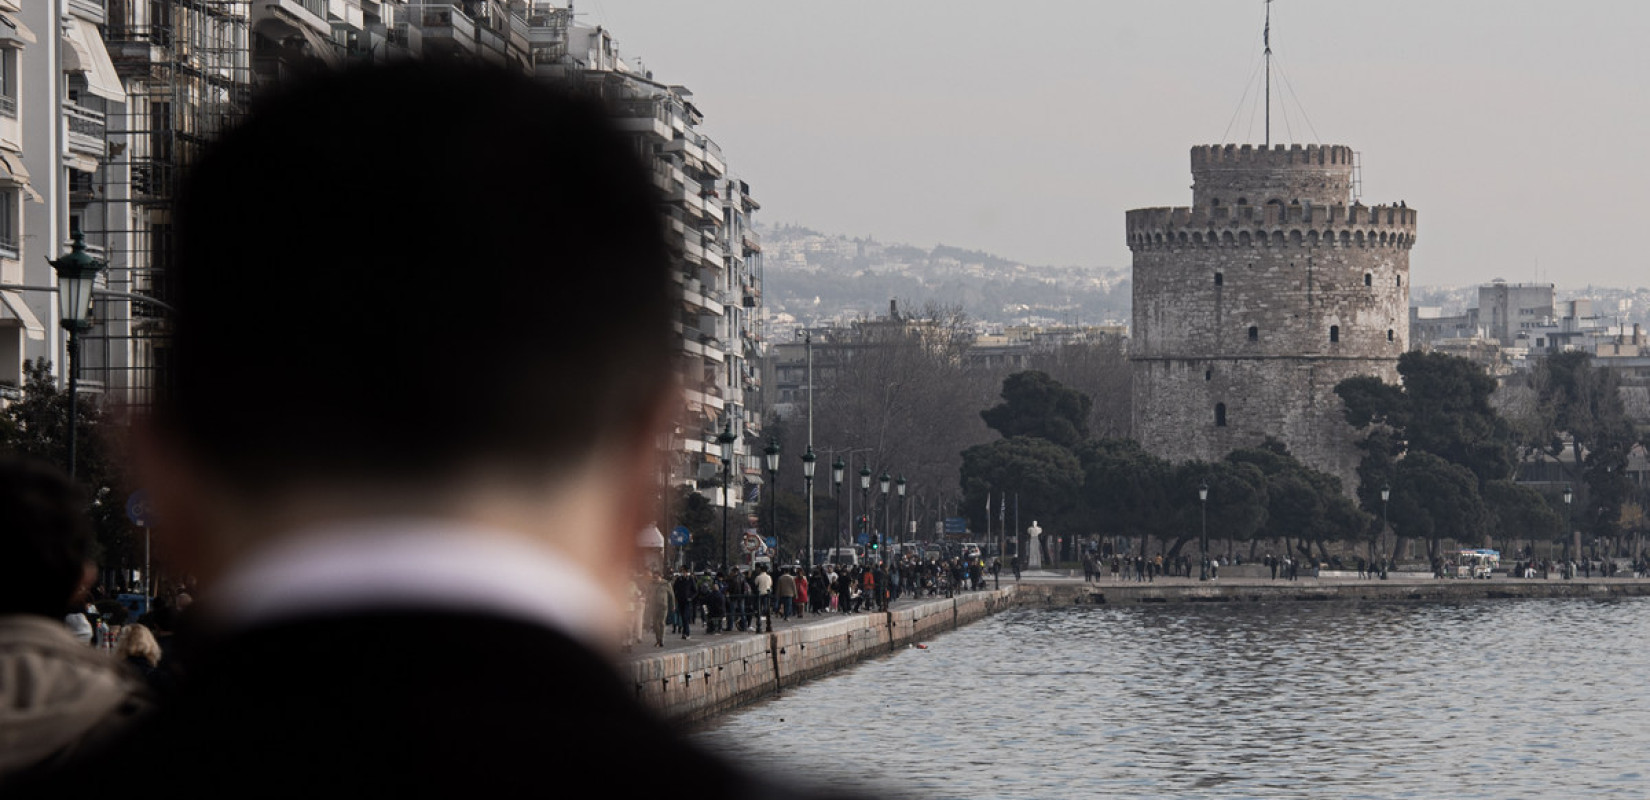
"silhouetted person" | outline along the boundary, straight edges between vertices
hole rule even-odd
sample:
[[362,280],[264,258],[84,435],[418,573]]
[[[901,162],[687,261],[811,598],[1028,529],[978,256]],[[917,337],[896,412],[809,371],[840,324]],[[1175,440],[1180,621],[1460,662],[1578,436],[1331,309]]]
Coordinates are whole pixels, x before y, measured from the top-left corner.
[[111,735],[145,707],[140,682],[102,648],[83,643],[65,626],[64,617],[96,575],[91,559],[94,539],[86,514],[87,502],[77,487],[53,468],[7,455],[0,458],[0,780],[53,765]]
[[621,775],[624,795],[717,798],[778,796],[658,722],[608,662],[626,627],[627,586],[636,568],[635,532],[648,524],[662,461],[656,446],[679,407],[672,324],[680,317],[659,203],[636,148],[595,101],[525,77],[485,69],[404,64],[348,70],[287,87],[256,102],[247,119],[205,151],[178,195],[172,384],[141,452],[146,482],[176,567],[201,577],[195,623],[207,633],[185,647],[185,679],[164,708],[82,769],[61,771],[53,796],[90,797],[129,791],[134,776],[175,796],[539,796],[570,780]]

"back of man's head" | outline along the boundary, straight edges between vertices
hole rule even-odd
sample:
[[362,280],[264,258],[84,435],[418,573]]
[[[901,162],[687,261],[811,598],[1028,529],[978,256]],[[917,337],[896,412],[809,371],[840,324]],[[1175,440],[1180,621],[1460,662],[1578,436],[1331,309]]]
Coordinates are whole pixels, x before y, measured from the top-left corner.
[[615,128],[599,102],[529,78],[487,69],[405,63],[346,71],[287,88],[260,100],[245,121],[208,149],[186,180],[177,209],[178,261],[172,280],[177,314],[174,381],[159,413],[160,428],[217,481],[248,493],[366,481],[397,487],[437,484],[477,469],[535,480],[573,464],[616,436],[632,434],[670,385],[672,298],[669,258],[655,194],[633,143]]
[[85,574],[85,569],[92,556],[93,536],[80,489],[59,472],[40,463],[11,456],[0,457],[0,614],[32,614],[56,618],[63,617]]

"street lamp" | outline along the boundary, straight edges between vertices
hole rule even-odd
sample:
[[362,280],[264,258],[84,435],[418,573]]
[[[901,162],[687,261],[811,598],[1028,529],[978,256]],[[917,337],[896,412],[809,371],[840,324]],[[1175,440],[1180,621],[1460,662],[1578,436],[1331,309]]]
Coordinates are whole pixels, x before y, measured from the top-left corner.
[[907,482],[902,474],[895,480],[896,492],[901,506],[901,524],[899,528],[896,546],[896,552],[898,552],[898,546],[903,543],[904,537],[907,533],[907,508],[906,504]]
[[813,483],[817,458],[810,444],[801,458],[806,486],[806,492],[808,500],[808,539],[807,568],[811,574],[814,564],[814,530],[813,507]]
[[1202,528],[1200,550],[1200,582],[1209,580],[1207,553],[1208,549],[1207,526],[1207,500],[1209,489],[1206,479],[1200,483],[1198,491],[1201,507]]
[[1388,578],[1388,561],[1384,538],[1387,532],[1388,504],[1391,493],[1391,488],[1389,484],[1383,483],[1380,492],[1382,503],[1381,552],[1380,577],[1384,580]]
[[869,496],[869,490],[872,477],[872,473],[868,465],[863,465],[859,474],[862,492],[862,515],[865,523],[861,530],[866,536],[867,546],[869,542],[870,529]]
[[839,454],[832,465],[832,479],[835,486],[834,504],[835,510],[835,535],[836,551],[832,555],[833,560],[839,555],[842,544],[841,511],[842,486],[846,466]]
[[728,526],[729,504],[728,490],[731,479],[730,470],[734,452],[734,444],[739,438],[732,430],[731,418],[729,419],[723,432],[717,436],[716,440],[721,447],[723,474],[722,486],[723,494],[722,567],[725,569],[729,563],[728,548]]
[[768,474],[768,489],[770,497],[770,516],[769,535],[777,540],[777,521],[776,510],[777,488],[777,474],[779,466],[780,447],[775,437],[770,436],[770,441],[764,451],[766,466]]
[[[1576,534],[1573,530],[1573,513],[1572,509],[1573,493],[1572,487],[1566,486],[1562,495],[1566,508],[1566,545],[1568,549],[1570,539]],[[1568,567],[1566,564],[1565,569],[1567,574]]]
[[57,275],[60,323],[67,332],[67,346],[69,401],[67,428],[67,471],[70,479],[76,475],[76,435],[78,411],[78,371],[80,352],[79,336],[92,328],[90,306],[96,278],[106,267],[105,262],[86,253],[83,233],[77,230],[73,233],[71,253],[56,260],[48,260]]
[[881,545],[884,549],[883,556],[887,561],[886,549],[891,535],[891,506],[889,494],[891,486],[891,477],[885,470],[879,478],[885,520],[882,532]]

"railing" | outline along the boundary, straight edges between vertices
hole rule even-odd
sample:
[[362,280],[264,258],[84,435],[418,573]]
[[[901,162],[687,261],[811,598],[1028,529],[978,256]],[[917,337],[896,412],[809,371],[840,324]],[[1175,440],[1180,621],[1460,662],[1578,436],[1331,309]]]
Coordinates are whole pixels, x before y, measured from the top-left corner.
[[18,238],[14,232],[0,232],[0,255],[15,260],[20,258],[20,247]]
[[18,117],[17,108],[17,100],[13,97],[4,95],[0,95],[0,116],[16,119]]
[[101,157],[106,151],[105,135],[106,131],[106,118],[104,114],[67,102],[63,107],[69,133],[69,142],[72,147]]

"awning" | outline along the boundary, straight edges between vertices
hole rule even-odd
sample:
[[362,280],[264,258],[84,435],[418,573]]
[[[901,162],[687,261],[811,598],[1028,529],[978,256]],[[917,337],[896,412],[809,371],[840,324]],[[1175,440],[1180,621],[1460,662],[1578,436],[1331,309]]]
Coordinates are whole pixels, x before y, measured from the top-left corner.
[[43,198],[30,186],[30,176],[24,167],[20,156],[0,149],[0,186],[7,186],[20,188],[28,198],[38,203],[43,202]]
[[62,55],[65,72],[83,73],[91,93],[110,101],[124,104],[128,99],[99,33],[91,22],[75,17],[70,20],[65,30],[65,47]]
[[334,42],[315,30],[307,23],[276,5],[271,5],[270,9],[284,22],[299,31],[309,46],[313,54],[331,68],[337,69],[344,66],[344,60]]
[[45,336],[45,329],[39,320],[28,307],[26,303],[16,291],[0,291],[0,302],[9,312],[11,316],[21,322],[28,338],[34,340],[43,340]]
[[33,44],[37,41],[36,36],[11,13],[7,12],[0,12],[0,40],[6,40],[28,44]]

